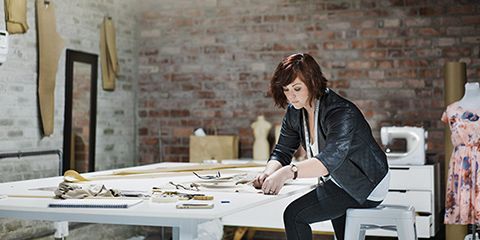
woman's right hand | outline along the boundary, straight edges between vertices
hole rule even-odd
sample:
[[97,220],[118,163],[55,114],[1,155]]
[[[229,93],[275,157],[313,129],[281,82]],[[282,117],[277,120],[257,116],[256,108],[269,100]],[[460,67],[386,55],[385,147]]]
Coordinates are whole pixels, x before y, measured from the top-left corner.
[[274,160],[269,160],[263,172],[259,173],[253,180],[253,186],[257,189],[261,189],[264,182],[266,178],[282,167],[282,166],[278,161]]
[[265,180],[269,175],[264,172],[263,172],[259,174],[254,178],[253,182],[253,186],[257,189],[261,189],[264,181],[265,181]]

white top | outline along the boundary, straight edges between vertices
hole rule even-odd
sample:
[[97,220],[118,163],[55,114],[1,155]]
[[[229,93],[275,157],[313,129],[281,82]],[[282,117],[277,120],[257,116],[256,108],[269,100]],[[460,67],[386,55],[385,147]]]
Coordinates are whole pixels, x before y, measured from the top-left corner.
[[388,192],[390,181],[390,172],[389,169],[387,173],[385,176],[381,181],[370,194],[367,198],[368,200],[375,201],[383,201],[385,198]]

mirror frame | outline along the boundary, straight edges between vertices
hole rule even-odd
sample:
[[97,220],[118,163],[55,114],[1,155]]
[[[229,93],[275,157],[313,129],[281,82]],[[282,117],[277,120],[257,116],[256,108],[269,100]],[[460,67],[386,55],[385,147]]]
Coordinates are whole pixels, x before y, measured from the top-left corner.
[[67,49],[66,53],[65,99],[64,124],[63,159],[62,170],[64,172],[70,169],[74,169],[76,166],[70,166],[72,127],[72,110],[74,78],[74,63],[77,62],[88,64],[91,66],[91,72],[90,111],[89,139],[88,140],[89,147],[88,160],[88,171],[91,172],[95,170],[95,160],[96,126],[97,93],[98,62],[98,55],[94,54]]

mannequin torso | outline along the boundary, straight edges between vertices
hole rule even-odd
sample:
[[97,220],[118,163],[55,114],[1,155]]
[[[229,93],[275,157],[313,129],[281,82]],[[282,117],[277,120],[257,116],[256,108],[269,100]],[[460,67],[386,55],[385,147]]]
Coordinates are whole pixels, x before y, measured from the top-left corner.
[[263,160],[268,159],[268,158],[270,154],[270,149],[268,139],[267,139],[269,131],[271,128],[271,123],[265,120],[264,116],[258,116],[257,121],[251,124],[251,128],[253,129],[255,140],[254,139],[253,152],[253,158],[256,160]]
[[480,87],[478,82],[470,82],[465,84],[465,93],[462,99],[459,100],[459,106],[465,109],[469,110],[480,109]]

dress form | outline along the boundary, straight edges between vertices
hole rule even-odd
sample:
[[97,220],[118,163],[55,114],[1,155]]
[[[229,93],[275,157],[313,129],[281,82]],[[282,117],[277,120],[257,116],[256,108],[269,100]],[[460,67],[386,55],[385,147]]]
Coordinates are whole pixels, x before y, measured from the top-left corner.
[[480,106],[480,84],[477,82],[467,82],[465,85],[465,93],[463,97],[459,100],[459,104],[462,108],[470,110],[473,108]]
[[477,204],[480,200],[480,169],[477,167],[480,163],[480,146],[477,144],[480,140],[480,90],[479,83],[473,82],[465,83],[465,93],[462,99],[449,105],[442,116],[442,121],[448,125],[451,131],[451,141],[453,148],[449,163],[446,187],[445,220],[445,224],[472,224],[473,227],[480,223],[480,206]]
[[271,123],[265,120],[264,116],[260,115],[255,122],[251,124],[251,128],[253,129],[255,140],[254,139],[253,150],[253,159],[258,160],[266,160],[269,158],[270,152],[270,148],[269,143],[267,138],[270,130],[272,126]]
[[[459,101],[459,106],[466,110],[472,110],[479,107],[480,105],[480,86],[479,82],[467,82],[465,85],[465,93],[463,97]],[[471,239],[478,239],[478,234],[476,234],[477,224],[477,223],[473,224],[472,225],[472,234],[468,234],[471,236]],[[476,214],[475,210],[472,214]]]

